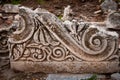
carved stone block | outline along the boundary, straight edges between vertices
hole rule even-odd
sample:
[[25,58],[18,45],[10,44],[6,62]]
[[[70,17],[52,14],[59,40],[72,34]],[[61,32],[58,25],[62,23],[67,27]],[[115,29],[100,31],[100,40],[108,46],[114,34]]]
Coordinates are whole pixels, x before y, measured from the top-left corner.
[[64,72],[71,73],[107,73],[118,72],[120,71],[119,60],[118,41],[118,37],[117,33],[113,32],[107,31],[99,26],[90,24],[79,24],[73,29],[74,31],[69,30],[69,26],[65,26],[62,21],[57,18],[56,16],[51,13],[45,12],[44,13],[39,11],[37,12],[33,11],[28,8],[22,7],[20,9],[20,13],[19,13],[21,17],[19,25],[18,30],[14,32],[12,36],[9,39],[9,43],[10,57],[11,67],[16,70],[32,72],[56,73],[66,73]]

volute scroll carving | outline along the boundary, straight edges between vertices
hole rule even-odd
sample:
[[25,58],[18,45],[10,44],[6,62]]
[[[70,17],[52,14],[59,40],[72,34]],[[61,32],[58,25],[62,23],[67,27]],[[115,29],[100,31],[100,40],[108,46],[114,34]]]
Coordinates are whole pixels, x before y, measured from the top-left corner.
[[[114,66],[118,65],[117,66],[116,70],[112,70],[107,72],[113,72],[119,69],[118,66],[119,62],[118,47],[118,37],[117,33],[108,31],[104,29],[97,25],[89,24],[82,24],[78,22],[77,26],[74,27],[74,29],[70,29],[71,26],[67,26],[54,15],[52,13],[39,11],[35,11],[31,10],[28,8],[23,7],[21,8],[20,9],[20,17],[18,29],[14,33],[9,39],[9,46],[11,62],[12,67],[21,70],[21,69],[14,65],[20,62],[21,64],[22,65],[26,65],[30,63],[32,66],[37,65],[40,67],[43,66],[45,67],[56,66],[55,70],[59,72],[60,71],[67,68],[67,72],[71,72],[73,71],[69,70],[70,68],[71,67],[66,65],[76,66],[72,69],[74,70],[79,65],[79,68],[85,67],[84,70],[88,64],[88,63],[95,64],[101,64],[106,68],[101,70],[108,70],[108,69],[107,65],[110,64],[110,68],[114,64]],[[47,72],[49,73],[51,71],[43,70],[39,69],[38,71]],[[117,60],[117,64],[108,62],[112,60],[113,62]],[[80,68],[78,71],[84,72]],[[34,71],[36,68],[31,67]],[[58,67],[62,66],[59,70]],[[93,72],[99,72],[93,70]],[[74,72],[77,73],[81,73],[79,72]],[[92,68],[96,66],[92,66]],[[28,69],[24,67],[26,70]],[[63,67],[62,65],[64,62]],[[89,69],[88,72],[90,72]],[[100,72],[101,73],[105,72],[103,71],[104,72]],[[54,74],[54,69],[53,72]]]

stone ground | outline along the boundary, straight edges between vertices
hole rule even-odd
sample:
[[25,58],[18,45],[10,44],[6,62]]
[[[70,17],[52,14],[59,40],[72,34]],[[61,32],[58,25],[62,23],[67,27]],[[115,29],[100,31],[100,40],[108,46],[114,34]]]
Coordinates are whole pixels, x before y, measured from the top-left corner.
[[[94,12],[100,9],[99,5],[101,4],[96,0],[90,0],[86,2],[82,2],[79,0],[54,0],[50,1],[52,0],[47,0],[44,2],[40,3],[40,7],[39,4],[36,0],[26,0],[21,3],[21,4],[25,6],[30,7],[34,9],[37,7],[45,8],[46,9],[55,14],[59,17],[61,17],[63,15],[63,11],[64,9],[67,5],[71,5],[71,9],[72,8],[74,13],[73,17],[76,19],[80,19],[80,18],[87,21],[104,21],[105,19],[106,14],[101,13],[99,14],[94,14]],[[57,80],[61,80],[59,75],[51,75],[53,74],[49,75],[44,73],[28,73],[15,71],[10,69],[10,65],[9,58],[5,57],[6,56],[5,54],[3,58],[3,54],[1,55],[0,53],[0,80],[45,80],[49,78],[49,80],[52,80],[52,77],[57,76],[56,78],[58,78],[60,79],[55,79]],[[120,74],[116,74],[112,76],[113,78],[111,79],[108,77],[109,78],[98,79],[98,80],[117,80],[115,79],[114,78],[115,76],[119,77]],[[72,76],[68,76],[66,79],[63,75],[62,78],[64,80],[80,80],[77,78],[69,78]],[[119,78],[118,80],[120,80]]]

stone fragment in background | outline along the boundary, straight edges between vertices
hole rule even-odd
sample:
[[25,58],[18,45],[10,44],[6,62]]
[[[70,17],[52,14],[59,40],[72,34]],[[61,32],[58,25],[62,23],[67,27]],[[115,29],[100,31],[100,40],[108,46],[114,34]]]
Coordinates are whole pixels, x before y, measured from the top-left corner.
[[19,5],[6,4],[3,6],[3,11],[5,11],[7,13],[18,13],[19,11]]
[[69,5],[64,9],[64,13],[62,19],[63,21],[67,20],[71,20],[72,16],[71,18],[72,13],[73,13],[70,5]]
[[106,22],[108,28],[119,29],[120,31],[120,11],[116,11],[118,12],[113,12],[109,14]]
[[111,75],[111,78],[116,80],[120,80],[120,73],[115,73]]
[[103,12],[116,11],[118,8],[118,6],[116,2],[112,0],[106,0],[100,5],[102,10],[103,10]]
[[[95,74],[49,74],[46,80],[92,80],[90,78],[94,76],[94,75]],[[104,79],[105,77],[105,75],[95,75],[97,77],[94,77],[95,80],[97,79],[95,78],[100,79]]]
[[115,11],[117,12],[111,12],[108,16],[106,22],[107,27],[106,25],[106,27],[111,31],[116,31],[119,35],[119,49],[120,47],[120,11]]

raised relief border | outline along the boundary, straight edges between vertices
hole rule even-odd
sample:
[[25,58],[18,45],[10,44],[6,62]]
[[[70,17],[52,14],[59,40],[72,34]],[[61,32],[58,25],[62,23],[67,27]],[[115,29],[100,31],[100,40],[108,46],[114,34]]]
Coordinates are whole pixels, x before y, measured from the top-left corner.
[[[18,28],[8,40],[9,44],[10,56],[11,67],[16,70],[32,72],[56,73],[63,73],[67,72],[72,73],[106,73],[119,72],[120,68],[119,64],[119,60],[118,41],[118,37],[117,33],[104,30],[99,26],[91,24],[80,24],[76,26],[76,30],[71,31],[70,29],[69,31],[69,26],[67,27],[66,28],[62,21],[57,18],[56,16],[49,12],[42,11],[42,10],[37,12],[30,9],[29,8],[21,7],[20,10],[19,14],[20,16],[20,20],[19,25],[17,25]],[[76,33],[71,33],[74,32]]]

